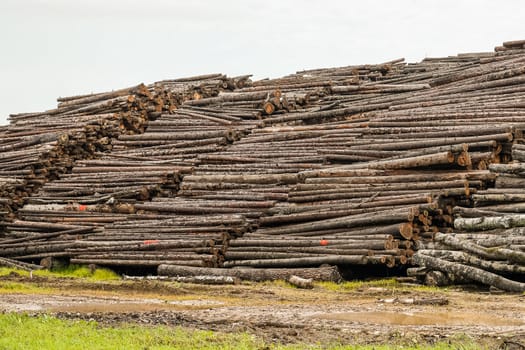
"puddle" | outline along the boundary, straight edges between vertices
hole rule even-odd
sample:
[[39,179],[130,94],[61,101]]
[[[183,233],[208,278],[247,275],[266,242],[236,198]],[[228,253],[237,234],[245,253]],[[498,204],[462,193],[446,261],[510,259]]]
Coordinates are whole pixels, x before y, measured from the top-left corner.
[[487,314],[469,313],[433,312],[430,313],[418,312],[349,312],[347,313],[331,313],[315,315],[314,318],[342,321],[375,324],[406,325],[432,325],[455,326],[517,326],[525,324],[524,320],[514,319],[506,319]]
[[180,301],[171,301],[167,304],[176,305],[197,306],[213,306],[224,305],[224,303],[219,301],[209,300],[184,300]]

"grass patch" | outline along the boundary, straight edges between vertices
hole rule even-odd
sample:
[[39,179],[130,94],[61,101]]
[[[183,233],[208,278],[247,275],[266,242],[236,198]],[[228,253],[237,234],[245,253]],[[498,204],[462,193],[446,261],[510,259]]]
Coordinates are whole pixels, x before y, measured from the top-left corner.
[[84,278],[95,281],[117,280],[121,277],[111,270],[104,268],[99,268],[92,270],[85,266],[75,265],[68,265],[68,266],[50,270],[44,270],[34,271],[33,273],[35,276],[52,277]]
[[53,289],[45,288],[41,287],[34,284],[27,283],[23,283],[8,281],[0,281],[0,293],[43,293],[51,291]]
[[[47,270],[36,270],[32,272],[32,276],[60,278],[84,278],[93,281],[100,281],[119,280],[120,276],[111,270],[104,268],[99,268],[92,270],[85,266],[75,265],[67,265],[69,266]],[[27,271],[10,268],[0,267],[0,276],[7,276],[14,273],[24,277],[29,277],[30,273]]]
[[246,282],[247,285],[256,285],[258,284],[263,285],[269,287],[286,288],[293,289],[297,289],[297,287],[284,280],[270,280],[272,281],[254,282]]
[[151,350],[174,349],[244,349],[293,350],[298,349],[351,350],[391,350],[395,349],[422,350],[483,349],[482,345],[473,342],[467,338],[452,339],[432,345],[359,345],[319,344],[313,345],[303,344],[283,345],[267,343],[247,333],[222,333],[198,330],[190,330],[178,327],[168,327],[164,326],[148,327],[133,325],[127,325],[116,327],[103,327],[95,322],[77,321],[66,321],[45,315],[37,317],[32,317],[22,314],[11,313],[9,314],[0,314],[0,349],[19,350],[47,349],[62,350],[89,349],[93,350],[102,349]]
[[0,267],[0,277],[7,276],[11,274],[15,273],[21,276],[29,276],[29,272],[27,271],[15,269],[14,268]]
[[[48,270],[36,270],[31,273],[27,271],[10,268],[1,267],[0,270],[0,293],[49,293],[57,290],[56,288],[44,286],[37,279],[31,280],[29,278],[31,274],[35,277],[66,278],[76,278],[93,282],[119,280],[120,278],[117,274],[110,270],[101,268],[93,271],[86,267],[75,265],[70,266],[58,269]],[[2,280],[1,277],[11,276],[13,275],[28,278],[28,280],[20,282],[11,280]]]
[[315,285],[329,291],[340,292],[348,292],[370,288],[382,288],[393,291],[407,291],[405,290],[424,292],[448,292],[447,288],[422,285],[412,285],[408,286],[398,282],[397,280],[392,278],[393,279],[386,279],[368,280],[364,281],[360,280],[352,281],[346,281],[341,283],[327,282],[316,282]]
[[338,291],[336,292],[345,291],[353,291],[358,289],[367,288],[385,288],[389,289],[396,288],[400,287],[400,283],[393,279],[380,279],[376,280],[363,281],[361,280],[351,281],[345,281],[341,283],[327,282],[316,282],[315,285],[331,291]]
[[96,322],[74,321],[64,321],[48,316],[32,317],[16,314],[6,314],[0,316],[0,349],[18,350],[47,349],[60,350],[89,349],[93,350],[100,349],[159,350],[166,349],[255,349],[260,345],[253,337],[245,333],[233,334],[224,334],[207,331],[189,331],[181,328],[125,326],[119,327],[100,327]]

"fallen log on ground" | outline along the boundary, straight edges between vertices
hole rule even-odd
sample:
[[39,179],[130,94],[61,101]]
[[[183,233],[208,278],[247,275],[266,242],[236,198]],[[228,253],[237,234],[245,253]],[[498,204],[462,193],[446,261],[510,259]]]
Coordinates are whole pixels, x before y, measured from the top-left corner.
[[207,275],[185,276],[133,276],[123,275],[124,280],[153,280],[168,281],[184,283],[202,284],[209,285],[220,285],[239,284],[241,280],[237,277],[233,276],[211,276]]
[[333,266],[314,268],[290,268],[268,269],[236,268],[229,269],[225,268],[201,268],[162,264],[158,268],[158,274],[164,276],[181,276],[179,277],[204,275],[217,276],[228,276],[237,277],[242,280],[255,281],[280,280],[287,280],[292,276],[297,276],[306,279],[311,279],[315,281],[325,281],[338,282],[342,279],[337,267]]

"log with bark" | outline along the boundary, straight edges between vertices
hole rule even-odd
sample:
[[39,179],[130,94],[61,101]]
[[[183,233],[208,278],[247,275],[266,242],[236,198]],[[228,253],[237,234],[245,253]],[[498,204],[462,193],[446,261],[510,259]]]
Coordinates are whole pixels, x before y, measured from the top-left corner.
[[281,268],[277,269],[273,268],[269,269],[235,268],[230,269],[224,268],[206,268],[188,267],[163,264],[158,267],[158,275],[179,277],[204,275],[217,276],[228,276],[237,277],[242,280],[255,281],[282,280],[287,280],[292,276],[297,276],[306,279],[311,279],[315,281],[326,281],[337,282],[341,281],[341,276],[336,266],[327,266],[315,268]]

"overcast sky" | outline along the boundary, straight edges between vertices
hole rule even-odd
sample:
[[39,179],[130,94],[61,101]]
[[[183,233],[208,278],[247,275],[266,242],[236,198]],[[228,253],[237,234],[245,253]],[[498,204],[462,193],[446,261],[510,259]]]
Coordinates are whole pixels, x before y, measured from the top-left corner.
[[0,0],[0,124],[5,124],[9,113],[38,111],[56,107],[56,97],[110,90],[164,79],[218,72],[229,75],[254,74],[254,78],[277,77],[304,69],[381,62],[402,57],[412,63],[425,57],[444,56],[464,52],[491,51],[503,41],[525,39],[525,2],[518,0],[377,0],[373,1],[265,0],[205,0],[201,1],[153,0]]

